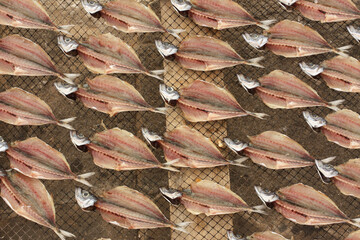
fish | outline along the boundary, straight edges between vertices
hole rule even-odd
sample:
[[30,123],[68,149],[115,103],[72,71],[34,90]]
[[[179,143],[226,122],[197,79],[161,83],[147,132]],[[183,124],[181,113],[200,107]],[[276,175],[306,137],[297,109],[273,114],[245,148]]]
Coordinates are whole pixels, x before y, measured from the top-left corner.
[[257,93],[264,103],[269,107],[273,109],[289,109],[320,106],[327,107],[335,111],[341,110],[337,107],[345,101],[343,100],[337,100],[330,102],[323,100],[313,88],[293,75],[289,73],[279,70],[275,70],[270,73],[258,79],[258,81],[248,78],[241,74],[237,75],[239,81],[245,90],[251,93]]
[[266,33],[266,35],[262,35],[245,33],[242,35],[247,43],[256,49],[260,49],[265,48],[271,51],[275,54],[288,58],[292,58],[316,55],[331,52],[333,52],[340,55],[347,56],[347,52],[353,45],[349,45],[338,48],[332,47],[318,32],[313,29],[298,22],[287,20],[283,20],[270,28]]
[[177,169],[172,167],[166,163],[164,164],[160,163],[144,142],[131,133],[125,130],[117,128],[111,128],[113,129],[103,131],[95,134],[92,138],[89,139],[75,131],[70,131],[70,137],[73,144],[80,150],[84,152],[88,151],[92,155],[95,165],[107,169],[112,169],[117,171],[132,170],[155,168],[159,168],[174,171],[178,171]]
[[313,130],[321,132],[324,134],[328,141],[333,142],[345,148],[354,149],[360,149],[360,115],[357,113],[347,109],[344,109],[339,111],[332,113],[326,116],[325,119],[315,114],[308,111],[304,111],[303,115],[305,119],[308,124]]
[[62,127],[72,130],[73,128],[69,123],[76,119],[74,117],[61,120],[57,120],[52,111],[50,107],[42,100],[33,94],[16,87],[12,88],[7,90],[0,93],[0,121],[10,124],[19,126],[22,125],[34,125],[55,124]]
[[45,9],[38,0],[0,0],[0,25],[6,25],[18,28],[39,29],[44,29],[49,30],[66,33],[70,33],[68,31],[73,25],[56,26],[52,21]]
[[188,212],[195,215],[204,214],[207,216],[230,214],[246,211],[249,212],[255,212],[260,214],[264,214],[264,206],[263,205],[252,207],[248,206],[246,202],[239,196],[226,187],[211,181],[205,180],[200,180],[202,181],[192,183],[189,189],[179,191],[174,189],[160,188],[160,191],[164,198],[172,204],[177,205],[182,204]]
[[360,240],[360,230],[356,231],[355,231],[349,234],[344,240]]
[[87,79],[87,88],[74,85],[65,84],[57,81],[54,85],[59,92],[66,97],[74,100],[78,99],[87,107],[110,115],[110,118],[120,112],[135,111],[150,111],[165,114],[167,109],[168,108],[156,108],[149,105],[137,90],[130,84],[118,78],[107,75],[102,75],[91,79]]
[[134,49],[127,44],[122,40],[109,33],[96,36],[89,36],[87,40],[83,42],[78,42],[70,38],[62,36],[58,36],[58,45],[65,54],[73,56],[78,54],[85,66],[92,72],[98,74],[112,74],[116,73],[135,74],[142,74],[162,80],[162,79],[159,75],[163,74],[165,70],[158,70],[150,71],[145,68],[142,64]]
[[212,83],[201,80],[196,80],[186,87],[182,87],[179,91],[173,90],[175,89],[162,83],[159,87],[160,94],[165,103],[173,107],[177,106],[181,109],[185,119],[191,122],[200,122],[220,120],[245,116],[251,116],[262,119],[266,117],[268,114],[251,112],[242,108],[233,95],[228,90],[219,87]]
[[299,183],[279,189],[276,193],[265,190],[259,186],[255,186],[255,190],[258,196],[266,206],[274,209],[292,222],[302,225],[307,225],[318,226],[343,223],[347,223],[360,228],[360,218],[351,219],[342,212],[332,200],[323,193],[309,186]]
[[[267,168],[276,170],[281,169],[298,168],[311,166],[315,166],[315,158],[310,155],[301,145],[286,135],[273,131],[267,131],[255,136],[248,136],[251,143],[249,144],[228,138],[224,138],[225,144],[233,151],[238,154],[244,155],[250,158],[255,163],[263,166]],[[336,158],[334,156],[318,161],[327,163]]]
[[198,25],[207,27],[219,30],[232,28],[251,25],[256,25],[267,30],[271,24],[277,20],[268,20],[260,21],[256,19],[250,14],[241,6],[237,3],[233,1],[229,0],[221,0],[223,1],[215,0],[171,0],[171,2],[176,11],[182,15],[188,17]]
[[359,78],[360,70],[360,63],[356,58],[350,57],[337,56],[331,59],[326,60],[318,65],[317,64],[302,62],[299,64],[301,68],[305,73],[311,77],[321,77],[326,83],[328,87],[337,91],[347,92],[351,92],[360,93],[360,76]]
[[[71,84],[76,77],[80,76],[80,74],[74,74],[64,73],[60,72],[54,64],[49,55],[40,46],[29,39],[23,37],[19,35],[10,35],[0,39],[0,74],[8,75],[25,76],[56,76],[65,81]],[[1,17],[1,2],[0,4],[0,19]]]
[[101,4],[92,0],[81,0],[82,5],[87,12],[96,18],[100,18],[104,19],[106,24],[116,29],[126,33],[136,33],[157,32],[168,33],[179,39],[180,39],[178,34],[185,31],[182,29],[167,29],[162,25],[160,20],[150,7],[144,5],[134,0],[120,0],[110,1],[104,4]]
[[95,174],[94,172],[86,173],[81,175],[77,175],[73,173],[64,155],[50,146],[40,139],[36,137],[29,138],[23,141],[17,141],[8,145],[1,136],[0,139],[0,152],[5,152],[10,162],[10,168],[15,170],[31,178],[53,180],[65,180],[69,179],[74,180],[91,187],[92,185],[85,179]]
[[279,3],[286,9],[295,9],[299,11],[303,16],[309,19],[314,21],[318,21],[322,23],[336,22],[360,19],[360,10],[356,6],[351,0],[345,0],[341,1],[337,0],[318,0],[314,1],[306,0],[279,0]]
[[336,187],[345,195],[350,195],[360,199],[360,158],[356,159],[351,159],[345,163],[335,166],[321,162],[316,162],[316,167],[319,174],[323,182],[327,184],[333,182]]
[[120,186],[104,192],[99,197],[81,188],[77,187],[75,190],[75,197],[78,204],[84,211],[93,211],[97,210],[105,221],[120,227],[128,229],[148,229],[168,227],[175,230],[186,232],[185,228],[190,223],[186,222],[176,224],[167,219],[165,215],[160,210],[147,196],[137,191],[126,186]]
[[161,147],[164,153],[165,159],[168,163],[175,167],[205,168],[229,165],[245,166],[241,163],[248,158],[241,158],[236,160],[230,161],[225,158],[211,140],[202,135],[199,131],[192,129],[185,125],[181,125],[171,131],[166,132],[163,137],[160,136],[155,133],[151,132],[146,128],[142,128],[142,134],[151,146],[156,147]]
[[239,236],[235,236],[235,234],[231,231],[227,231],[228,240],[290,240],[277,233],[270,231],[260,232],[254,233],[248,237],[242,238]]
[[354,39],[358,42],[360,41],[360,27],[354,26],[355,25],[351,25],[347,26],[347,29],[348,31]]
[[40,180],[31,178],[13,170],[6,170],[8,171],[0,170],[0,181],[1,197],[10,208],[18,215],[45,227],[49,228],[55,232],[60,239],[65,240],[66,237],[75,237],[75,235],[61,229],[57,226],[55,218],[55,210],[53,200],[51,196],[46,189]]
[[179,48],[170,43],[158,40],[154,41],[158,51],[166,60],[175,61],[180,64],[184,68],[199,71],[210,71],[222,69],[242,64],[263,68],[263,67],[259,62],[265,57],[259,57],[247,60],[241,57],[228,43],[212,37],[206,36],[191,36],[181,41]]

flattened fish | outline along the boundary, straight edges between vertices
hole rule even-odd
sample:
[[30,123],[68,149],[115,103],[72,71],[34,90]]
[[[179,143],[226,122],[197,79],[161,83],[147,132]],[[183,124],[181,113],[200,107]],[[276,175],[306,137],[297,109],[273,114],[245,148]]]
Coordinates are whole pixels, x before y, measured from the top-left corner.
[[55,232],[62,240],[65,240],[65,237],[75,237],[74,235],[58,228],[55,219],[55,210],[53,200],[40,180],[31,178],[12,170],[0,171],[0,182],[1,196],[6,203],[14,212],[23,217],[38,224],[49,228]]
[[82,60],[84,64],[91,72],[99,74],[111,74],[115,73],[138,74],[143,74],[162,80],[162,78],[158,76],[164,72],[163,70],[148,71],[142,64],[134,49],[119,38],[116,37],[109,33],[96,36],[90,36],[85,42],[79,42],[63,36],[58,36],[58,44],[60,48],[65,54],[78,55]]
[[230,92],[223,88],[221,88],[212,83],[200,80],[196,80],[187,86],[180,89],[178,93],[174,89],[163,84],[160,85],[160,94],[165,102],[171,106],[177,106],[181,109],[186,120],[193,122],[199,122],[219,120],[250,115],[261,119],[268,115],[267,114],[261,113],[254,113],[243,109]]
[[[244,143],[237,140],[232,140],[226,137],[224,141],[229,148],[236,153],[247,156],[255,163],[271,169],[282,169],[306,167],[315,165],[315,159],[297,142],[285,135],[274,131],[267,131],[255,136],[248,136],[251,142],[251,144]],[[334,159],[334,156],[321,161],[328,162]]]
[[55,83],[55,86],[62,95],[74,100],[77,98],[87,107],[110,115],[111,117],[120,112],[135,111],[149,111],[166,114],[166,108],[156,108],[149,105],[137,90],[130,84],[113,76],[102,75],[96,77],[93,79],[87,79],[88,88],[76,87],[78,86],[59,83]]
[[153,146],[162,148],[164,152],[165,160],[173,166],[178,167],[204,168],[228,165],[232,164],[233,165],[244,166],[240,164],[248,158],[242,158],[237,160],[231,161],[226,160],[225,158],[210,139],[205,137],[199,132],[184,125],[182,125],[171,131],[164,134],[164,138],[159,136],[145,128],[142,129],[143,137]]
[[269,107],[275,109],[279,108],[284,109],[288,109],[321,106],[327,107],[335,111],[340,109],[336,106],[340,104],[345,100],[338,100],[330,102],[327,102],[320,97],[316,91],[307,84],[299,79],[295,76],[286,72],[280,70],[276,70],[258,79],[258,81],[247,78],[243,75],[237,75],[239,82],[248,92],[257,93],[265,104]]
[[39,29],[44,29],[56,31],[61,32],[66,32],[73,25],[56,26],[51,20],[49,16],[44,8],[38,0],[0,0],[0,25],[8,25],[14,27],[22,28]]
[[177,34],[182,32],[185,30],[177,29],[167,29],[162,25],[160,20],[150,7],[148,7],[134,0],[120,0],[110,1],[104,4],[103,5],[92,0],[81,0],[83,6],[86,11],[96,18],[102,18],[105,20],[106,24],[119,30],[127,33],[131,33],[158,32],[166,32],[171,34],[180,40],[180,38]]
[[319,0],[315,1],[305,0],[278,0],[283,7],[292,9],[293,8],[298,10],[305,17],[311,20],[318,21],[322,23],[335,22],[351,20],[360,19],[360,10],[356,6],[351,0]]
[[71,179],[89,186],[93,186],[85,179],[95,174],[94,172],[78,175],[74,174],[71,170],[69,165],[63,154],[53,148],[41,140],[36,137],[29,138],[23,141],[17,141],[11,144],[10,147],[6,144],[0,136],[0,151],[6,151],[7,156],[10,161],[10,168],[14,169],[29,177],[38,179],[59,180],[64,180]]
[[288,20],[283,20],[270,28],[267,32],[267,36],[247,33],[243,34],[244,39],[253,47],[257,49],[266,48],[273,52],[274,54],[283,56],[289,58],[301,57],[333,52],[337,54],[347,56],[346,52],[352,45],[345,46],[337,49],[333,47],[316,31],[309,27],[297,22]]
[[319,65],[313,64],[309,64],[304,62],[300,63],[301,69],[308,75],[312,77],[320,76],[326,83],[328,87],[338,91],[349,92],[360,92],[360,63],[356,58],[350,57],[337,56],[329,60],[325,61]]
[[344,240],[360,240],[360,230],[356,231],[355,231],[349,234]]
[[98,166],[103,168],[116,170],[117,171],[130,170],[154,168],[160,168],[173,171],[178,171],[178,170],[169,166],[171,164],[163,164],[159,162],[144,142],[128,131],[117,128],[103,131],[95,134],[90,140],[79,134],[74,131],[70,132],[71,141],[80,151],[89,151],[93,158],[94,163]]
[[247,237],[243,238],[242,238],[239,236],[235,236],[235,234],[231,231],[229,231],[227,232],[228,240],[289,240],[277,233],[269,231],[253,233],[253,234]]
[[247,12],[244,8],[234,1],[228,0],[170,0],[173,6],[181,15],[186,16],[192,19],[197,25],[208,27],[219,30],[250,25],[256,25],[265,29],[268,29],[269,27],[275,20],[269,20],[261,21],[257,20]]
[[179,48],[169,43],[156,40],[155,43],[158,50],[163,57],[168,60],[175,60],[184,68],[199,71],[208,71],[217,70],[242,64],[249,65],[262,68],[263,66],[258,63],[264,58],[260,57],[248,60],[243,59],[229,44],[218,39],[206,36],[191,36],[181,42]]
[[61,120],[57,120],[52,111],[50,107],[42,100],[36,96],[19,88],[12,88],[0,93],[0,120],[9,124],[16,125],[34,125],[55,124],[64,127],[68,129],[74,129],[68,123],[74,120],[76,118],[70,118]]
[[[69,83],[73,83],[73,79],[81,74],[65,74],[59,71],[56,67],[47,53],[37,44],[26,38],[22,37],[18,35],[11,35],[0,39],[0,74],[22,76],[56,76]],[[1,12],[1,2],[0,4],[0,14]]]
[[103,193],[101,197],[97,197],[87,191],[80,188],[75,188],[75,194],[76,200],[80,207],[85,211],[94,210],[98,210],[105,221],[118,226],[129,229],[147,229],[167,227],[172,228],[172,229],[185,232],[185,227],[190,223],[182,223],[176,224],[167,219],[165,215],[160,210],[148,197],[137,191],[126,186],[120,186]]
[[334,167],[334,166],[320,162],[316,161],[316,166],[319,174],[321,178],[324,183],[329,183],[332,181],[335,185],[342,193],[346,195],[350,195],[355,197],[360,198],[360,159],[359,158],[355,159],[352,159],[345,163]]
[[263,210],[264,206],[263,205],[252,207],[248,206],[246,202],[239,196],[227,188],[214,182],[206,180],[201,181],[192,183],[190,189],[191,190],[186,190],[180,191],[173,189],[160,188],[163,197],[171,203],[176,205],[183,204],[186,209],[191,213],[195,215],[204,214],[207,216],[227,214],[231,214],[244,211],[253,212],[264,214]]
[[348,223],[357,227],[360,227],[360,218],[356,219],[351,219],[344,214],[336,205],[334,202],[323,193],[309,186],[299,183],[300,184],[295,184],[288,187],[282,188],[275,193],[265,190],[260,187],[256,186],[255,189],[260,199],[269,207],[273,208],[289,220],[298,224],[305,225],[325,225],[341,223]]
[[360,115],[348,109],[344,109],[337,112],[332,113],[328,115],[324,119],[318,116],[306,111],[302,113],[306,121],[313,130],[319,129],[326,137],[328,141],[333,142],[343,147],[353,149],[360,149]]

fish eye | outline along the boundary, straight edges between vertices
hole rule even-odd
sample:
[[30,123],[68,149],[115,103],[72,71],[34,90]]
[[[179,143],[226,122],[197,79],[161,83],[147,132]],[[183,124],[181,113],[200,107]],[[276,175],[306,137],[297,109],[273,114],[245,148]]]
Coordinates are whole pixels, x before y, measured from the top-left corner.
[[171,87],[167,87],[166,90],[169,92],[173,92],[175,90]]
[[77,137],[81,139],[84,138],[86,137],[82,134],[80,133],[76,136],[79,136]]
[[71,41],[71,39],[67,37],[64,39],[65,43],[70,43]]
[[95,1],[89,1],[90,6],[91,5],[95,5]]
[[89,192],[85,191],[82,193],[82,196],[85,198],[89,197]]

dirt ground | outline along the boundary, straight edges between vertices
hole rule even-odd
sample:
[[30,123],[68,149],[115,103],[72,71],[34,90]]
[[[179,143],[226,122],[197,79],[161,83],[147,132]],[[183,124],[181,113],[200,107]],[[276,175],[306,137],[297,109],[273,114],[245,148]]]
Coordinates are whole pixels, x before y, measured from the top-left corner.
[[[255,79],[277,69],[292,73],[310,85],[326,100],[345,99],[344,107],[360,112],[359,94],[342,93],[329,89],[322,80],[315,80],[303,74],[297,63],[304,61],[318,63],[335,55],[329,54],[297,59],[288,59],[277,56],[268,51],[260,52],[253,49],[242,39],[241,34],[245,32],[262,32],[260,28],[252,26],[221,31],[221,38],[229,43],[242,56],[247,59],[265,55],[264,69],[247,66],[238,66],[221,71],[225,85],[246,110],[270,114],[266,121],[247,117],[226,120],[228,137],[247,141],[247,135],[255,135],[267,130],[279,131],[296,140],[316,158],[321,159],[331,156],[338,156],[332,164],[337,165],[360,155],[360,150],[348,150],[327,141],[323,135],[312,132],[303,119],[301,114],[303,110],[274,110],[266,107],[256,95],[250,95],[237,83],[236,74],[240,73]],[[64,154],[75,173],[97,172],[89,181],[95,186],[91,191],[96,193],[121,185],[126,185],[142,192],[149,196],[168,217],[169,205],[159,194],[158,188],[168,186],[168,173],[163,170],[149,170],[118,172],[99,168],[93,164],[90,154],[77,151],[70,141],[68,130],[55,126],[25,126],[17,127],[0,122],[0,135],[9,142],[37,136]],[[74,102],[58,94],[52,83],[60,80],[55,77],[26,77],[0,76],[0,92],[16,86],[35,94],[48,103],[53,110],[58,119],[76,116],[78,118],[71,124],[86,137],[103,130],[101,124],[102,120],[107,128],[118,127],[123,128],[141,137],[141,128],[145,127],[162,134],[165,130],[165,116],[154,113],[121,113],[111,118],[105,114],[86,108],[78,101]],[[344,196],[332,185],[324,185],[320,180],[314,168],[272,171],[254,164],[249,160],[245,163],[249,168],[230,167],[231,188],[250,205],[260,205],[261,201],[256,196],[253,186],[258,185],[273,191],[285,186],[301,182],[324,192],[351,218],[360,217],[359,200],[349,196]],[[53,195],[57,216],[57,223],[63,229],[76,235],[78,239],[97,239],[101,237],[115,239],[170,239],[170,229],[149,230],[143,231],[122,229],[103,221],[97,212],[83,212],[75,202],[74,188],[81,185],[72,181],[43,181],[49,192]],[[82,8],[79,0],[41,0],[54,22],[59,25],[76,24],[71,30],[74,39],[85,39],[90,35],[110,32],[122,39],[133,47],[146,67],[151,70],[163,69],[163,60],[156,50],[154,40],[161,39],[162,34],[125,34],[105,26],[103,21],[92,18]],[[296,239],[343,239],[356,228],[346,224],[341,224],[322,227],[312,227],[297,225],[285,219],[273,210],[268,210],[268,215],[242,213],[233,215],[233,230],[237,233],[245,236],[257,231],[270,230],[280,233],[289,239],[292,235]],[[257,19],[297,20],[314,28],[331,44],[336,47],[353,44],[350,55],[358,59],[360,55],[358,43],[347,33],[346,27],[349,23],[321,24],[304,19],[298,12],[287,13],[278,5],[277,0],[236,0]],[[20,34],[40,44],[50,56],[61,71],[68,73],[82,73],[75,83],[84,84],[86,79],[95,76],[84,67],[79,58],[65,56],[57,46],[57,33],[44,30],[15,29],[11,27],[0,26],[1,37],[13,34]],[[33,239],[57,239],[52,231],[19,217],[1,199],[0,204],[0,239],[22,240]],[[115,75],[134,85],[152,106],[164,106],[158,92],[158,80],[142,75],[119,75]],[[160,17],[160,0],[156,0],[150,5]],[[323,108],[311,109],[323,117],[332,110]],[[4,154],[0,154],[0,165],[6,169],[9,163]],[[163,162],[162,150],[154,149],[156,156]],[[229,159],[236,159],[237,155],[224,150]],[[212,236],[203,236],[203,239],[210,239]],[[185,21],[183,17],[179,17],[179,22]],[[353,1],[359,6],[359,1]]]

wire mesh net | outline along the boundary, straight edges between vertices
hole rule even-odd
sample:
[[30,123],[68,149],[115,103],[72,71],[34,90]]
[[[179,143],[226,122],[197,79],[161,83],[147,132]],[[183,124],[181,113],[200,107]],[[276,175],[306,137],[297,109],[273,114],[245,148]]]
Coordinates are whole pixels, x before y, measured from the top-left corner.
[[[59,94],[52,84],[60,80],[55,77],[26,77],[0,76],[0,91],[14,87],[18,87],[35,94],[49,104],[58,119],[76,116],[77,120],[73,124],[77,131],[87,136],[103,130],[102,121],[107,128],[119,127],[128,130],[141,138],[141,128],[145,127],[157,133],[162,133],[184,123],[198,130],[217,144],[228,159],[234,159],[239,157],[222,147],[222,141],[225,136],[247,142],[247,135],[255,135],[267,130],[280,131],[297,141],[317,159],[333,156],[339,156],[332,164],[337,165],[359,155],[359,150],[348,150],[327,141],[323,135],[314,133],[306,124],[301,115],[302,109],[288,110],[274,110],[266,107],[256,95],[250,95],[241,87],[236,78],[237,73],[256,79],[274,70],[278,69],[294,74],[314,88],[327,101],[346,99],[344,107],[359,112],[359,95],[339,92],[329,89],[322,80],[314,80],[304,74],[297,64],[302,61],[317,63],[330,58],[332,53],[297,59],[288,59],[277,56],[268,51],[262,52],[253,49],[242,39],[241,34],[245,32],[263,32],[260,28],[252,26],[219,31],[196,26],[187,18],[177,15],[166,0],[151,1],[151,6],[167,27],[187,29],[187,33],[181,34],[182,38],[189,34],[213,35],[228,42],[245,60],[263,55],[266,60],[262,62],[265,68],[261,69],[242,65],[214,72],[182,71],[175,62],[164,62],[155,47],[154,40],[161,39],[177,44],[180,42],[168,34],[125,34],[105,25],[103,20],[93,18],[82,9],[80,1],[64,0],[40,0],[56,25],[76,24],[71,30],[74,39],[85,39],[90,35],[110,32],[119,37],[132,46],[146,67],[151,70],[166,68],[165,82],[177,89],[196,79],[205,79],[227,88],[246,110],[270,114],[269,118],[263,120],[246,117],[213,122],[192,124],[184,121],[178,109],[171,109],[166,116],[148,112],[136,112],[120,113],[113,117],[84,107],[79,101],[70,101]],[[126,185],[148,195],[172,221],[178,222],[190,219],[194,222],[188,235],[181,234],[165,228],[146,230],[127,230],[103,221],[97,212],[83,212],[76,203],[74,196],[74,189],[77,184],[72,181],[43,181],[49,192],[53,195],[56,211],[57,223],[61,228],[74,234],[80,239],[97,239],[101,237],[115,239],[226,239],[225,233],[230,227],[237,233],[246,236],[258,231],[271,230],[296,239],[343,239],[356,228],[346,224],[315,227],[297,225],[284,218],[273,210],[269,210],[267,215],[241,213],[232,215],[208,217],[202,215],[192,216],[181,206],[170,206],[159,194],[159,188],[168,186],[185,188],[196,179],[211,179],[225,185],[230,185],[232,190],[239,195],[251,206],[261,204],[252,187],[258,185],[273,191],[285,186],[300,182],[312,186],[328,195],[351,218],[359,216],[359,201],[352,197],[343,195],[332,185],[323,185],[314,168],[309,168],[273,171],[247,161],[249,168],[225,167],[210,169],[187,169],[177,173],[168,173],[163,170],[154,169],[118,172],[99,168],[94,165],[90,154],[77,151],[71,144],[68,131],[55,125],[17,127],[0,122],[1,134],[8,143],[36,136],[64,154],[75,173],[97,172],[90,180],[95,187],[91,190],[96,193],[117,186]],[[288,19],[302,22],[315,29],[332,45],[338,47],[350,44],[355,45],[350,52],[351,57],[360,58],[359,46],[346,31],[347,22],[322,24],[305,19],[297,12],[285,12],[275,0],[266,1],[236,0],[256,18],[261,20],[272,19]],[[2,37],[12,34],[19,34],[32,40],[44,48],[61,71],[71,73],[82,73],[76,82],[84,85],[87,78],[96,76],[86,69],[78,57],[71,58],[64,55],[58,47],[56,39],[57,33],[44,30],[18,29],[1,25],[0,29]],[[1,200],[0,205],[0,238],[5,239],[56,239],[52,231],[18,216]],[[158,93],[158,81],[143,75],[128,75],[116,74],[116,76],[132,84],[151,105],[159,107],[164,104]],[[316,113],[323,117],[332,111],[325,108],[311,108]],[[1,154],[1,166],[6,168],[10,165],[4,154]],[[161,149],[154,149],[155,156],[164,161]]]

